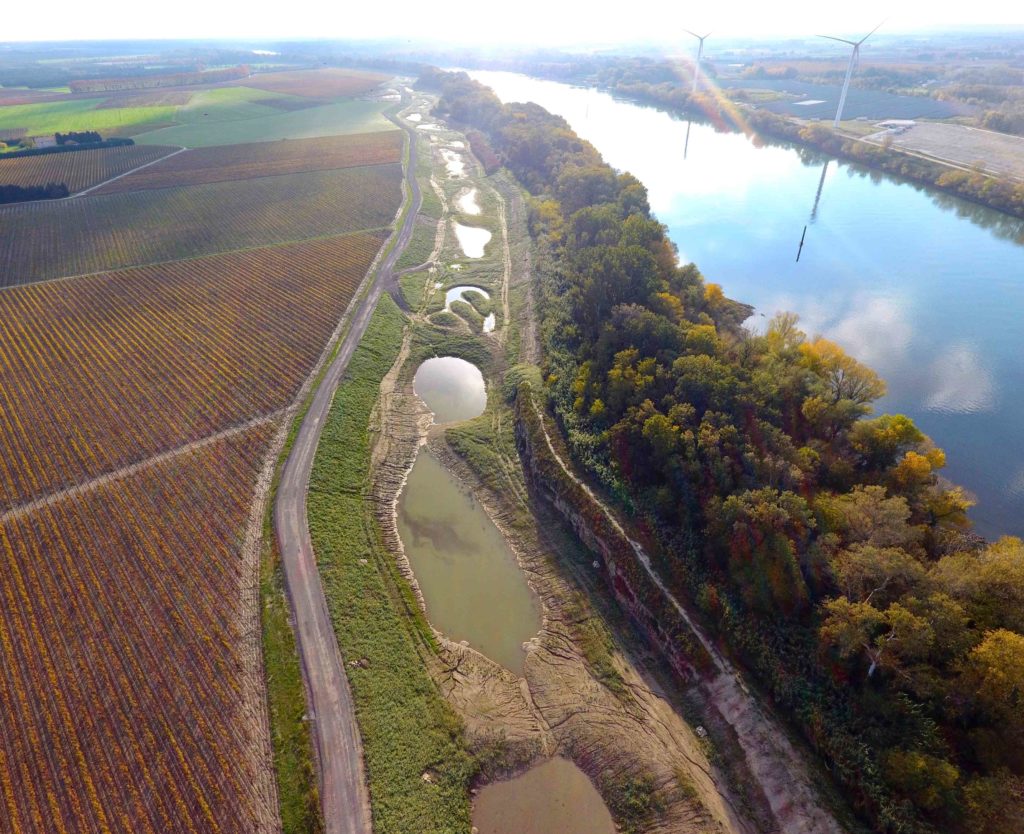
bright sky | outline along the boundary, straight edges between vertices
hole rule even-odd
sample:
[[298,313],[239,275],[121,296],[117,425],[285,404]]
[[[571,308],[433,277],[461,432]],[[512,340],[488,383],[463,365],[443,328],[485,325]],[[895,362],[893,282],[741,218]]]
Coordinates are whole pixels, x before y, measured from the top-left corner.
[[969,4],[947,0],[859,0],[855,3],[834,3],[827,0],[722,0],[702,4],[665,0],[635,0],[627,4],[574,0],[517,0],[513,3],[446,3],[411,0],[371,3],[316,0],[295,0],[285,3],[262,0],[176,0],[172,3],[143,3],[138,0],[104,0],[100,4],[69,0],[7,3],[0,24],[0,40],[159,38],[403,38],[538,45],[578,42],[665,41],[667,32],[684,28],[740,36],[808,35],[823,31],[850,35],[868,31],[883,18],[888,18],[885,29],[893,33],[917,28],[963,24],[1024,24],[1024,3],[1007,0],[973,0]]

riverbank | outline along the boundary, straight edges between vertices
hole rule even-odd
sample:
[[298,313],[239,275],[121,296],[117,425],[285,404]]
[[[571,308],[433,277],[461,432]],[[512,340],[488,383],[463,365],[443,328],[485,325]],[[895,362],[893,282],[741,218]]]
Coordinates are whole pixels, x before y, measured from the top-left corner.
[[[957,583],[1001,553],[1020,553],[1021,540],[1007,539],[990,547],[970,533],[965,493],[937,475],[947,458],[905,415],[869,416],[886,389],[878,375],[828,339],[806,336],[791,313],[779,313],[760,331],[742,325],[748,314],[680,257],[634,176],[615,170],[559,116],[533,104],[507,104],[464,74],[425,73],[419,83],[442,91],[439,113],[489,131],[494,149],[533,193],[531,228],[545,261],[541,292],[545,398],[573,460],[603,502],[639,522],[637,541],[626,540],[607,571],[609,582],[670,665],[677,633],[669,613],[676,612],[712,659],[718,650],[687,607],[694,609],[769,695],[757,696],[729,673],[724,657],[714,662],[710,697],[737,732],[782,829],[808,823],[798,808],[825,811],[780,746],[785,715],[804,735],[802,759],[825,766],[841,787],[844,801],[871,827],[912,831],[996,831],[990,820],[1009,821],[1015,812],[1011,799],[995,810],[970,802],[970,796],[1016,778],[978,749],[967,725],[992,738],[1004,709],[969,706],[952,715],[945,704],[978,686],[970,676],[1012,613],[986,614],[995,597]],[[612,130],[611,139],[647,139],[643,129],[669,120],[604,96],[584,96],[587,108],[634,114],[627,130]],[[587,542],[604,513],[590,513],[563,483],[552,498]],[[754,149],[737,137],[724,144],[730,162],[802,164],[783,148]],[[940,587],[967,630],[961,645],[938,639],[948,615],[921,603]],[[940,803],[910,785],[906,764],[921,761]],[[783,211],[779,166],[766,205]],[[907,565],[906,584],[896,589],[887,580],[898,563]],[[767,716],[769,699],[780,712],[764,728],[753,715]],[[996,748],[1014,769],[1014,743]],[[871,581],[853,582],[869,557]],[[784,784],[795,794],[780,801],[772,785]],[[657,589],[633,587],[632,576],[646,577]],[[524,101],[521,84],[509,82],[513,101]],[[765,280],[760,237],[756,279]],[[699,653],[682,647],[700,675]],[[744,187],[751,171],[729,169]],[[541,485],[554,486],[558,479],[544,471]],[[661,157],[641,161],[655,171]],[[607,562],[606,546],[590,541]],[[902,643],[911,632],[925,642]],[[893,185],[902,197],[915,192]]]
[[812,124],[784,117],[750,105],[736,103],[719,91],[688,96],[681,89],[663,85],[656,87],[622,84],[601,88],[608,92],[642,104],[654,106],[676,116],[709,121],[719,128],[743,133],[753,140],[768,138],[834,156],[1004,213],[1015,218],[1024,219],[1024,183],[1013,179],[991,176],[971,166],[961,165],[890,144],[870,142],[861,137],[835,130],[823,123]]
[[[432,128],[436,165],[432,185],[444,210],[435,227],[426,222],[417,234],[437,244],[422,269],[401,277],[404,300],[410,309],[411,323],[398,358],[383,381],[374,420],[373,491],[375,521],[422,616],[431,623],[429,604],[418,591],[415,573],[406,556],[396,517],[403,487],[423,444],[473,497],[504,536],[542,608],[540,630],[529,640],[521,677],[432,626],[436,655],[426,663],[437,687],[462,720],[465,744],[479,767],[474,786],[523,772],[537,761],[560,753],[575,762],[597,787],[623,831],[748,832],[761,827],[749,821],[766,813],[757,797],[743,797],[744,777],[719,769],[725,753],[697,735],[680,716],[620,617],[610,629],[604,613],[615,609],[591,603],[592,585],[581,582],[592,562],[556,519],[531,499],[512,435],[513,415],[504,394],[524,372],[514,362],[538,355],[531,310],[529,241],[522,195],[506,176],[486,177],[458,135]],[[413,378],[422,361],[434,356],[456,356],[473,363],[484,374],[488,395],[486,411],[479,418],[450,426],[430,425],[430,415],[413,390]],[[462,250],[448,217],[468,188],[474,188],[481,213],[471,217],[492,235],[481,258]],[[471,304],[445,303],[448,289],[476,285],[488,294],[496,329],[485,333],[479,296]],[[462,157],[460,166],[449,165],[453,151]]]

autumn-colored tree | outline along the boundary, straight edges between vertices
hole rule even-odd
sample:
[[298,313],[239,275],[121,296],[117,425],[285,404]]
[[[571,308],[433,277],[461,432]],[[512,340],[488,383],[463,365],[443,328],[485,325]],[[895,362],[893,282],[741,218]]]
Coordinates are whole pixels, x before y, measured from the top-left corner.
[[919,751],[911,751],[895,749],[888,752],[883,758],[883,766],[890,782],[905,796],[917,806],[925,811],[934,812],[945,806],[951,806],[955,801],[955,788],[960,777],[959,769],[948,760]]
[[932,583],[963,603],[982,628],[1005,628],[1024,634],[1024,541],[1014,537],[1005,537],[980,551],[958,553],[942,558],[935,566],[931,574]]
[[718,523],[727,548],[729,572],[747,604],[764,613],[782,612],[791,615],[805,608],[809,600],[809,594],[800,570],[797,554],[806,544],[815,522],[804,500],[791,492],[781,492],[769,488],[732,495],[722,504]]
[[867,603],[882,608],[914,589],[925,577],[925,569],[918,561],[901,548],[891,547],[882,548],[867,544],[855,544],[851,547],[839,551],[833,558],[831,564],[839,588],[846,597],[854,601]]
[[926,620],[898,603],[892,604],[883,612],[866,602],[852,602],[844,596],[826,602],[824,609],[826,615],[819,632],[822,648],[834,651],[839,658],[852,661],[860,659],[867,664],[866,675],[869,679],[880,669],[900,676],[908,675],[905,666],[926,659],[934,640],[934,633]]

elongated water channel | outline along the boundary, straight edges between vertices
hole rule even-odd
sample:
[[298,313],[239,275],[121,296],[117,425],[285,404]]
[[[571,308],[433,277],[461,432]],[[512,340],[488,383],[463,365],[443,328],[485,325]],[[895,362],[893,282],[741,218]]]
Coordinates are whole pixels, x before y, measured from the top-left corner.
[[[428,449],[420,450],[398,503],[398,529],[406,554],[421,591],[431,623],[452,640],[463,641],[520,676],[526,655],[522,647],[540,628],[540,607],[505,539],[467,487],[454,477]],[[434,412],[437,423],[466,420],[484,412],[486,393],[480,369],[461,359],[442,357],[425,361],[418,370],[414,382],[415,391]]]

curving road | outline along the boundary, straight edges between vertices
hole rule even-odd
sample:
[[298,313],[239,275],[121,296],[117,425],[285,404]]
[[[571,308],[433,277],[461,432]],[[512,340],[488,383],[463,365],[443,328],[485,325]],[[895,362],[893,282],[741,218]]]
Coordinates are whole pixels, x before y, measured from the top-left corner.
[[411,238],[422,197],[416,177],[416,131],[403,127],[410,136],[410,152],[406,176],[411,201],[399,228],[392,234],[393,246],[381,262],[363,299],[351,310],[349,326],[337,354],[326,371],[296,437],[279,482],[273,514],[287,591],[292,605],[297,643],[305,681],[320,778],[321,801],[327,834],[372,834],[370,802],[363,769],[362,746],[343,660],[331,622],[311,542],[307,518],[307,489],[316,448],[338,384],[366,329],[382,291],[393,282],[394,265]]

